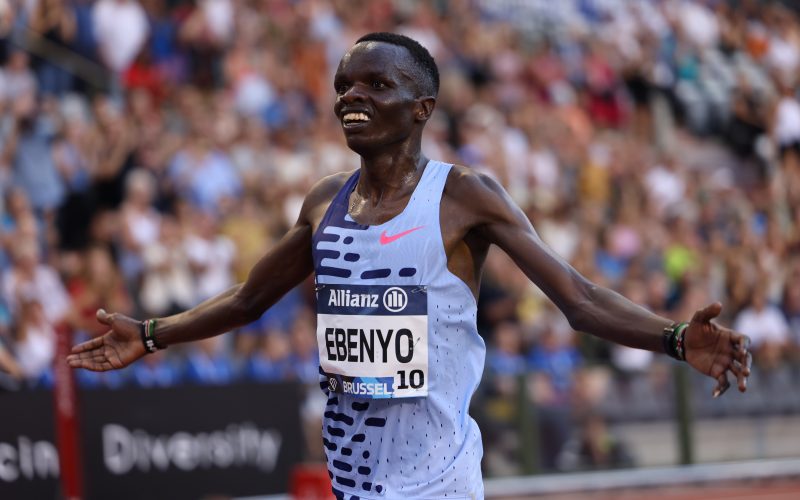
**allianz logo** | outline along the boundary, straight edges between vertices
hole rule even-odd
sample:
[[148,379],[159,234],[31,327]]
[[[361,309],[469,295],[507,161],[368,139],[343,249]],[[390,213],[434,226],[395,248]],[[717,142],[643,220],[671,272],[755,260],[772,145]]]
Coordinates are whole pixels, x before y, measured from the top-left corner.
[[353,293],[348,289],[331,289],[328,301],[328,306],[339,307],[374,308],[379,308],[379,301],[380,299],[385,309],[391,312],[399,312],[405,309],[408,303],[408,297],[405,291],[399,287],[390,287],[383,292],[382,297],[378,294],[364,293]]

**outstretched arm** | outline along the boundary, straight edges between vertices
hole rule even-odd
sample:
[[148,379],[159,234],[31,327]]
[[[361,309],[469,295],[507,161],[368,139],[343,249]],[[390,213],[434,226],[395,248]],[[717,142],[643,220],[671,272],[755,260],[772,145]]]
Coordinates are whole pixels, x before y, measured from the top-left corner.
[[[246,281],[182,313],[157,320],[155,334],[156,344],[165,347],[172,344],[197,340],[217,335],[254,321],[283,295],[309,275],[312,269],[310,252],[311,244],[311,226],[297,225],[261,259],[251,271]],[[140,336],[140,321],[118,313],[109,313],[100,309],[97,314],[98,321],[108,326],[110,330],[104,335],[75,346],[67,360],[71,367],[100,371],[122,368],[145,355],[146,351]]]
[[158,320],[155,335],[158,344],[167,345],[196,340],[220,334],[258,319],[264,311],[276,302],[286,293],[305,279],[312,272],[311,243],[311,224],[298,223],[254,266],[245,282],[227,291],[222,294],[180,314]]
[[[663,353],[663,331],[675,321],[654,314],[613,291],[590,282],[544,244],[525,215],[497,182],[486,176],[468,173],[460,179],[459,199],[464,200],[464,209],[473,211],[477,222],[472,230],[485,241],[496,244],[508,254],[528,277],[547,294],[565,315],[573,328],[622,345]],[[729,385],[725,374],[730,371],[737,377],[739,389],[745,391],[750,362],[747,337],[711,322],[720,312],[722,305],[712,304],[694,314],[685,333],[686,361],[701,372],[718,380],[715,396],[725,391]]]
[[[332,177],[319,182],[307,196],[296,225],[254,266],[244,284],[237,285],[189,310],[173,316],[157,319],[154,334],[156,344],[162,346],[197,340],[217,335],[254,321],[286,293],[305,279],[313,270],[311,250],[312,238],[312,214],[325,206],[331,191],[338,183],[337,178]],[[140,335],[140,321],[118,313],[109,313],[100,309],[97,313],[98,320],[110,329],[105,335],[75,346],[67,360],[71,367],[100,371],[122,368],[143,356],[146,351]]]

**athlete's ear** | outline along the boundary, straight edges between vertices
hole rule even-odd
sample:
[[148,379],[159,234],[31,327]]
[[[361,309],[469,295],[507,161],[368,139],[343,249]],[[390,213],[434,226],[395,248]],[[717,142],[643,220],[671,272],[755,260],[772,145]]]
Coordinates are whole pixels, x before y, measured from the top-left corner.
[[427,121],[430,117],[435,107],[436,102],[436,98],[432,96],[425,96],[417,99],[417,103],[416,116],[417,121]]

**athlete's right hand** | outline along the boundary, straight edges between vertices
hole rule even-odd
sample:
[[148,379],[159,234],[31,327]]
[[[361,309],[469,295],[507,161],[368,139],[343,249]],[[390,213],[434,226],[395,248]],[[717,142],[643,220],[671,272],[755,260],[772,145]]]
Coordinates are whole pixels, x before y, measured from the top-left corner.
[[67,361],[71,368],[82,368],[94,371],[106,371],[122,368],[145,355],[146,351],[140,336],[140,322],[134,319],[118,313],[110,314],[100,308],[95,315],[99,322],[110,327],[109,331],[103,335],[73,347]]

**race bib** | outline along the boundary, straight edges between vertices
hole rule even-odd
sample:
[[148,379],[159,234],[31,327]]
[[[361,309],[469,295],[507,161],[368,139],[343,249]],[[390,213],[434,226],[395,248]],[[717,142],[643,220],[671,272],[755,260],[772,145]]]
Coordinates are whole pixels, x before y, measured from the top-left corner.
[[428,336],[427,289],[423,286],[345,285],[317,285],[317,340],[321,367],[327,379],[329,391],[365,398],[399,398],[428,396]]

